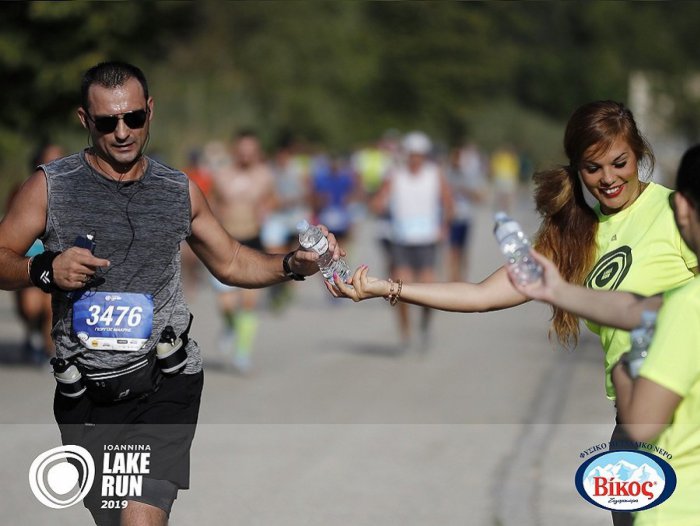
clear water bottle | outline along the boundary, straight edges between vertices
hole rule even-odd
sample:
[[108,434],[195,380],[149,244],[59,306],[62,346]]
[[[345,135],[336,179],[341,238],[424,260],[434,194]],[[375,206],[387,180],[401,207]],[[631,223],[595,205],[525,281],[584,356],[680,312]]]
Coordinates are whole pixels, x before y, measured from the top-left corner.
[[345,282],[351,278],[350,270],[347,264],[342,258],[335,261],[332,259],[333,254],[328,250],[329,244],[326,237],[318,226],[314,225],[310,225],[308,221],[302,220],[297,225],[297,230],[299,234],[299,243],[305,249],[316,252],[320,256],[317,262],[320,270],[322,274],[329,282],[333,283],[333,277],[334,273],[338,275],[341,281]]
[[631,347],[629,352],[625,356],[625,361],[631,377],[636,378],[648,353],[648,349],[652,340],[654,334],[657,315],[657,311],[643,311],[642,316],[641,325],[630,332]]
[[502,212],[495,213],[495,221],[494,234],[502,252],[506,258],[506,263],[508,267],[513,273],[515,278],[519,283],[524,284],[531,283],[542,277],[542,267],[533,258],[531,252],[531,244],[518,222],[509,217],[506,213]]

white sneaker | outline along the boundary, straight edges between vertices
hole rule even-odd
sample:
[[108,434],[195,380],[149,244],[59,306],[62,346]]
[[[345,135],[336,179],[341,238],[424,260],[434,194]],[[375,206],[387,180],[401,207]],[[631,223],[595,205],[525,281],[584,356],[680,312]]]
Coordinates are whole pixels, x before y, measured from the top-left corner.
[[252,362],[249,354],[243,355],[236,353],[232,359],[232,364],[235,369],[241,374],[246,374],[250,372],[252,368]]

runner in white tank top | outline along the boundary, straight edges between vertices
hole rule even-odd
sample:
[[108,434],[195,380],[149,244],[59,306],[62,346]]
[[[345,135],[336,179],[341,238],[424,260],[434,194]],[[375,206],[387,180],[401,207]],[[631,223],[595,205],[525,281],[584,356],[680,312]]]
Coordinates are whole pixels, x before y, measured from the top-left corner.
[[[446,180],[439,167],[427,158],[432,146],[428,137],[420,132],[413,132],[404,137],[403,146],[406,161],[392,169],[373,202],[374,212],[381,213],[389,209],[391,218],[391,274],[394,280],[432,282],[436,280],[436,256],[439,243],[443,238],[452,213],[452,201]],[[402,349],[411,346],[411,331],[408,304],[398,303],[397,309]],[[418,349],[426,351],[429,345],[429,329],[430,310],[423,308]]]

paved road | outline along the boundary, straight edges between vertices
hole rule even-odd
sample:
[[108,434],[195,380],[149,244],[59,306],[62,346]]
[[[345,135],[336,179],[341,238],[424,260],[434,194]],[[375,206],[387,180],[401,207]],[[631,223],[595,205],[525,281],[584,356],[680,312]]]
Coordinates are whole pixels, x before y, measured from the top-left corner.
[[[171,519],[171,525],[209,524],[272,525],[542,525],[590,526],[609,523],[608,514],[582,501],[572,484],[581,451],[608,438],[614,413],[603,396],[601,352],[588,335],[574,353],[556,351],[547,341],[548,309],[532,303],[507,312],[470,315],[436,312],[431,352],[396,352],[398,339],[391,307],[382,300],[353,304],[328,298],[318,278],[296,286],[297,304],[282,314],[262,313],[253,374],[243,377],[227,371],[215,345],[219,324],[210,290],[203,289],[192,304],[195,317],[193,333],[204,349],[206,376],[203,404],[192,456],[192,489],[179,495]],[[47,367],[37,368],[15,363],[21,332],[14,317],[9,293],[0,293],[0,393],[2,401],[0,444],[3,452],[1,506],[4,524],[65,525],[90,524],[81,506],[58,511],[46,509],[34,500],[26,481],[29,466],[38,453],[60,444],[51,413],[52,378]],[[470,278],[480,280],[499,264],[499,256],[490,232],[490,214],[484,209],[479,213]],[[372,222],[364,222],[349,250],[351,265],[367,263],[374,272],[383,275],[381,258],[374,248]],[[523,199],[516,213],[531,232],[537,227],[529,200]]]

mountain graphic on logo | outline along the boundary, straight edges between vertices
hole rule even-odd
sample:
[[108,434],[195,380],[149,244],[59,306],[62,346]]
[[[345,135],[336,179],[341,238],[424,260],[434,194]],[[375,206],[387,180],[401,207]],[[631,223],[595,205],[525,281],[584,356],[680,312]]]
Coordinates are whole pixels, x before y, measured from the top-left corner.
[[611,467],[612,474],[616,476],[616,478],[622,481],[627,481],[635,470],[639,467],[627,461],[621,460]]
[[594,477],[602,477],[608,480],[613,479],[617,481],[628,482],[652,482],[663,483],[664,479],[655,468],[646,463],[639,466],[624,460],[619,460],[617,463],[594,467],[583,481],[584,486],[588,492],[592,492],[594,487]]
[[591,504],[610,511],[638,511],[648,509],[665,502],[674,493],[677,483],[677,478],[673,467],[661,457],[643,451],[621,450],[599,454],[585,461],[578,469],[575,477],[576,489],[583,498]]

